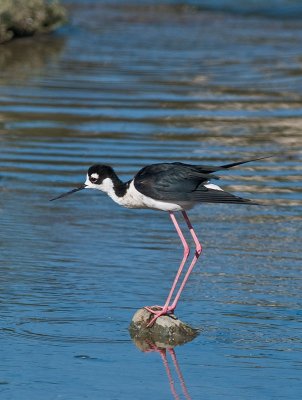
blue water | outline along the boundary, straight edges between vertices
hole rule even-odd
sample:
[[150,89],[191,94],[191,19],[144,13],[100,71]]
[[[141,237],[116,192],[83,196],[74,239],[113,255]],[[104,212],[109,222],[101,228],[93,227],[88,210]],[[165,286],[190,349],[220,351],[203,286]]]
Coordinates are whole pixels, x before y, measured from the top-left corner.
[[[71,21],[55,35],[12,42],[0,47],[0,218],[0,281],[1,342],[0,395],[2,400],[105,399],[256,399],[301,399],[301,300],[302,180],[301,175],[302,127],[302,19],[296,18],[302,6],[294,1],[249,2],[251,8],[241,2],[180,2],[67,1]],[[269,154],[275,157],[237,168],[222,175],[221,186],[237,194],[262,201],[263,207],[250,206],[202,205],[189,213],[205,249],[183,294],[176,313],[181,319],[200,330],[199,336],[191,342],[174,349],[178,363],[174,360],[172,351],[153,348],[144,353],[131,341],[128,329],[133,314],[140,307],[164,302],[182,255],[181,244],[166,213],[120,208],[103,194],[86,190],[51,204],[49,199],[84,182],[87,167],[96,162],[112,164],[123,179],[128,179],[144,165],[155,162],[178,161],[216,165]]]

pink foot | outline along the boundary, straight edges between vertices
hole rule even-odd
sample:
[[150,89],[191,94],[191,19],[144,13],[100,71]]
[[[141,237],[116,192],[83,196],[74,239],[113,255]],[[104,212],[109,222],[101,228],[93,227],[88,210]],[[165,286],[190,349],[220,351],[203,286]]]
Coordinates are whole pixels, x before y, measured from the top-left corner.
[[170,314],[174,312],[175,307],[169,306],[167,307],[163,306],[155,305],[153,306],[145,306],[144,308],[151,313],[156,315],[160,313],[162,315]]
[[157,306],[148,306],[144,307],[146,310],[153,314],[154,314],[154,316],[148,324],[147,327],[148,327],[152,326],[157,319],[158,318],[161,316],[166,315],[173,314],[175,308],[171,307],[173,306],[164,307],[156,305]]

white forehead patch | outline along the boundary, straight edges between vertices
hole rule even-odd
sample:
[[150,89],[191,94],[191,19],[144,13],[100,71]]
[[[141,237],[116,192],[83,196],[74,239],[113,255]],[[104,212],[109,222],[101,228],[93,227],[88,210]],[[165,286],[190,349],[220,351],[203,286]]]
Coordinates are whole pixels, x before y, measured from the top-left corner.
[[94,173],[90,175],[92,176],[90,177],[97,179],[99,178],[99,174],[98,173]]

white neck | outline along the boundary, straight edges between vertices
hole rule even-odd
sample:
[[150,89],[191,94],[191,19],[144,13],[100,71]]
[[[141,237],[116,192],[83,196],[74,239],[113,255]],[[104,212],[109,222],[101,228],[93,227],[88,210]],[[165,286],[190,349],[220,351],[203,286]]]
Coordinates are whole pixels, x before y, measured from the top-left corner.
[[111,199],[117,203],[121,203],[119,202],[119,198],[115,193],[113,181],[109,178],[105,178],[101,184],[95,184],[91,183],[87,175],[87,178],[85,182],[86,188],[90,189],[94,189],[102,191],[106,193]]

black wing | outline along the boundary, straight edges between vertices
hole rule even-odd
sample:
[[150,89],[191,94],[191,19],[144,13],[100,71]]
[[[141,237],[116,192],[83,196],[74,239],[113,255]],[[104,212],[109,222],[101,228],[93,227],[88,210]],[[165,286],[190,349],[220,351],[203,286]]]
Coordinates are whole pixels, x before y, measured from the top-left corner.
[[180,163],[164,163],[160,164],[155,164],[145,167],[137,173],[134,179],[134,185],[137,190],[147,196],[157,200],[168,202],[198,202],[221,203],[241,203],[258,204],[246,199],[242,198],[221,190],[210,189],[204,186],[205,183],[214,178],[219,178],[209,172],[209,169],[217,170],[231,167],[231,163],[225,166],[216,167],[204,166],[198,166]]
[[208,174],[198,171],[195,166],[181,163],[164,163],[162,164],[155,164],[145,167],[137,173],[134,179],[134,184],[137,190],[149,197],[160,200],[177,194],[181,195],[181,193],[190,193],[196,190],[201,183],[206,182],[212,177]]
[[260,204],[249,199],[243,198],[232,194],[225,191],[212,189],[201,186],[194,192],[189,196],[193,201],[198,202],[218,203],[243,204],[259,205]]

